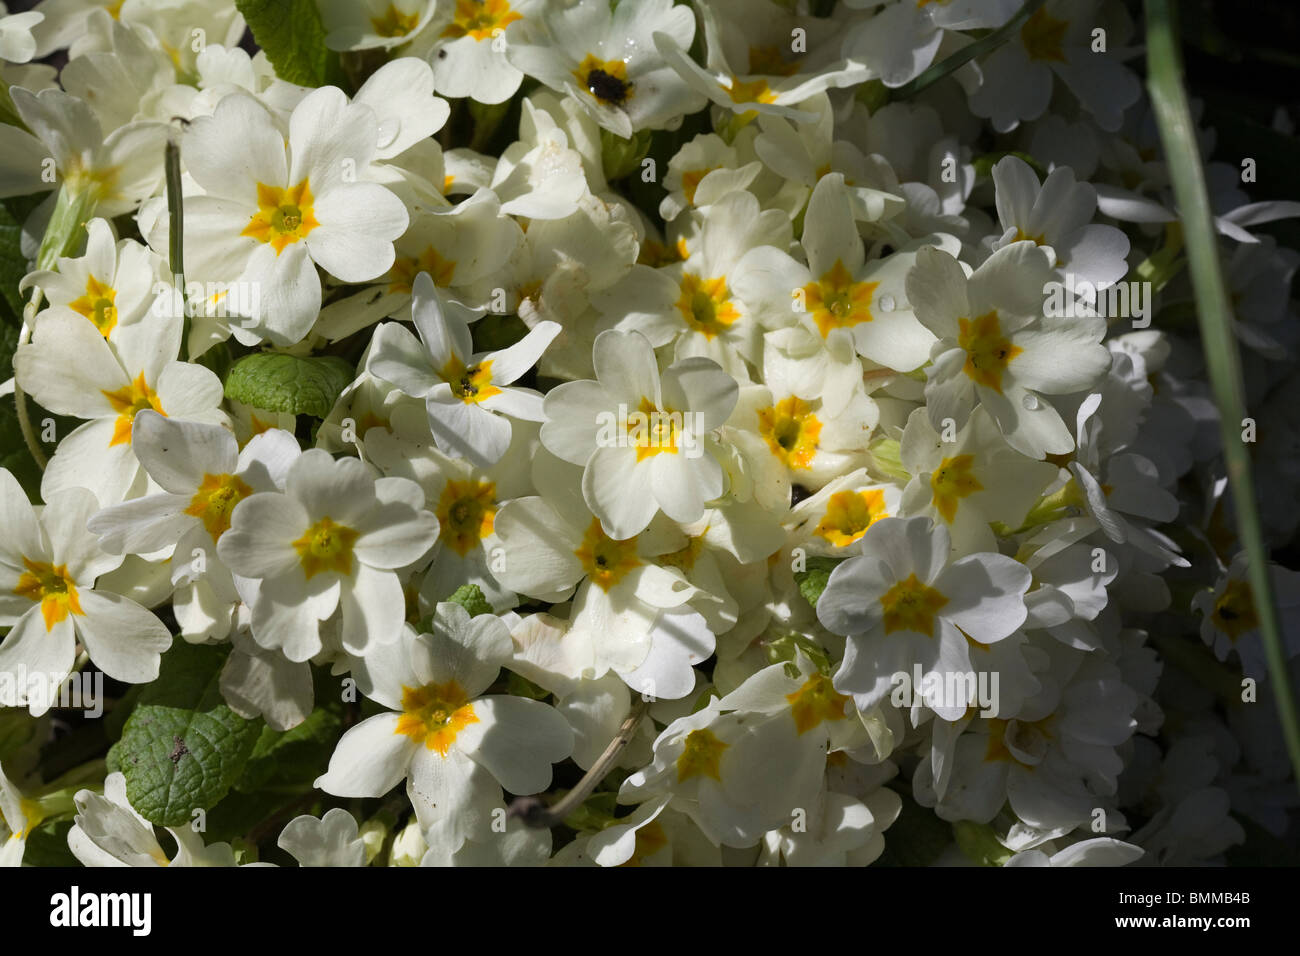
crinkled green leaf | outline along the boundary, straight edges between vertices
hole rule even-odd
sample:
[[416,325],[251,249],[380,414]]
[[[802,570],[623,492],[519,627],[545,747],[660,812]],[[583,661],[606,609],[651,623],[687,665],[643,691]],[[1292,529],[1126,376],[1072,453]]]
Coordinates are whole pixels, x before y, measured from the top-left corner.
[[794,577],[801,593],[811,606],[815,608],[820,597],[825,588],[830,575],[836,566],[841,563],[839,559],[824,557],[812,557],[807,559],[805,570],[795,572]]
[[236,6],[247,22],[256,43],[266,54],[279,77],[288,82],[310,87],[329,85],[342,85],[343,75],[338,54],[325,47],[326,32],[315,0],[236,0]]
[[251,792],[267,786],[280,787],[298,785],[309,786],[327,764],[342,730],[342,721],[337,709],[321,707],[313,711],[302,723],[287,731],[280,732],[265,726],[235,786],[238,791]]
[[157,825],[175,826],[191,822],[193,809],[208,810],[224,797],[243,770],[264,726],[261,720],[248,721],[236,714],[224,703],[219,688],[220,673],[229,648],[191,645],[179,641],[164,657],[160,677],[146,688],[126,723],[112,758],[125,775],[128,800],[141,815]]
[[225,384],[225,394],[227,398],[270,411],[305,414],[324,419],[328,415],[339,395],[355,378],[355,368],[345,360],[334,356],[303,357],[275,352],[261,352],[244,357],[232,367]]
[[467,610],[471,617],[487,613],[492,613],[492,608],[485,598],[480,588],[474,584],[465,584],[458,588],[456,592],[449,597],[447,601],[459,604]]

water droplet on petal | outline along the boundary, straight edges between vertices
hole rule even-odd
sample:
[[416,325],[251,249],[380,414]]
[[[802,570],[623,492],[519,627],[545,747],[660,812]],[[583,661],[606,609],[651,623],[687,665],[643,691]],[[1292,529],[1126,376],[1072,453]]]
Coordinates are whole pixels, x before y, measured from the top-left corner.
[[879,297],[878,302],[879,309],[884,312],[892,312],[896,305],[894,297],[889,294],[884,294]]
[[1038,410],[1042,404],[1036,396],[1032,394],[1025,394],[1022,399],[1022,404],[1025,409],[1031,411]]

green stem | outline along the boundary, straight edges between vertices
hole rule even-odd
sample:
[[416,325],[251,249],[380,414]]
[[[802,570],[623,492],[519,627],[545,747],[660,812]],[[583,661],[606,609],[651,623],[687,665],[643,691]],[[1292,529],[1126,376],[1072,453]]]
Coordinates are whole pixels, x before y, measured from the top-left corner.
[[190,330],[190,319],[188,306],[185,296],[183,228],[184,222],[181,176],[180,148],[178,139],[174,135],[168,139],[165,149],[165,168],[166,192],[169,214],[169,266],[173,280],[181,296],[182,308],[182,331],[180,353],[181,361],[188,357],[188,341]]
[[897,101],[911,97],[953,72],[971,60],[990,52],[1003,44],[1044,4],[1047,0],[1028,0],[1018,12],[1002,26],[983,37],[974,41],[937,64],[933,65],[911,81],[893,90],[890,96],[890,101]]
[[1247,414],[1240,360],[1232,328],[1233,318],[1222,270],[1194,126],[1182,80],[1182,63],[1170,0],[1146,0],[1148,86],[1182,222],[1187,259],[1198,308],[1197,312],[1209,379],[1221,414],[1220,427],[1228,478],[1235,507],[1238,534],[1248,558],[1248,574],[1276,703],[1296,782],[1300,787],[1300,725],[1290,684],[1270,575],[1269,556],[1261,527],[1248,453],[1238,430]]

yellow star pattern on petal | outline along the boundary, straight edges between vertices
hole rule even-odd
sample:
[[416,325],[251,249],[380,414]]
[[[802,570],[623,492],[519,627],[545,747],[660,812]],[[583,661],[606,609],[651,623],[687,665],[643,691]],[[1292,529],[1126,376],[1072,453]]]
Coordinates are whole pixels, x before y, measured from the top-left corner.
[[294,187],[285,188],[271,186],[258,182],[257,187],[257,199],[258,209],[240,235],[253,238],[262,243],[270,244],[278,256],[288,245],[303,239],[320,225],[314,214],[314,200],[308,179],[304,179]]
[[399,718],[394,732],[408,737],[445,758],[460,731],[479,720],[467,695],[454,678],[442,684],[432,683],[416,688],[403,686],[402,703],[403,712]]

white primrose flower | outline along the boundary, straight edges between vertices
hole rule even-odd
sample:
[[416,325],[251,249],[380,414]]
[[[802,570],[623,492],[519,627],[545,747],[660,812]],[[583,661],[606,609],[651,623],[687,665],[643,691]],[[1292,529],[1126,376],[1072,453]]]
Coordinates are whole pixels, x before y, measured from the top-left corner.
[[336,807],[319,817],[308,815],[298,816],[285,825],[277,840],[277,845],[288,853],[303,867],[361,867],[367,865],[367,848],[364,840],[360,835],[356,819],[346,810]]
[[186,131],[181,151],[188,171],[202,193],[185,197],[185,225],[192,253],[186,264],[196,275],[258,291],[248,297],[248,331],[278,345],[289,345],[304,337],[321,309],[321,284],[315,266],[346,282],[364,282],[384,274],[394,263],[393,241],[404,232],[410,219],[402,202],[383,186],[362,180],[381,140],[375,113],[362,103],[350,103],[339,89],[325,86],[305,96],[289,116],[287,133],[261,103],[244,94],[232,94],[221,101],[212,116],[196,119]]
[[[711,698],[703,709],[671,722],[655,742],[652,764],[628,776],[619,790],[619,803],[634,803],[670,796],[670,805],[691,818],[715,846],[744,847],[756,845],[764,833],[791,820],[797,808],[807,808],[817,800],[822,786],[828,740],[827,721],[849,721],[843,708],[853,709],[851,700],[831,689],[829,678],[817,674],[803,684],[787,675],[783,663],[761,671],[725,699]],[[783,768],[780,774],[771,773],[775,766]]]
[[93,664],[109,676],[127,683],[146,683],[158,677],[161,653],[172,644],[169,630],[153,613],[119,594],[95,589],[97,579],[120,566],[123,557],[106,553],[85,529],[87,520],[99,507],[94,495],[84,488],[72,488],[48,496],[39,516],[11,472],[0,468],[0,525],[6,530],[0,541],[0,623],[10,629],[0,644],[0,674],[27,674],[26,681],[0,681],[0,706],[27,706],[34,717],[43,713],[54,703],[59,686],[73,670],[79,641]]
[[1121,127],[1125,110],[1137,101],[1142,91],[1136,75],[1123,64],[1125,53],[1117,30],[1104,52],[1096,50],[1094,31],[1099,21],[1101,0],[1049,0],[1031,15],[1014,36],[979,62],[979,84],[973,91],[968,88],[970,109],[977,116],[988,117],[997,132],[1013,130],[1021,120],[1038,119],[1048,108],[1053,89],[1053,75],[1060,79],[1103,131],[1114,132]]
[[515,606],[519,599],[497,579],[506,556],[494,531],[495,516],[503,504],[533,492],[530,463],[538,448],[536,423],[514,423],[511,444],[499,462],[484,471],[462,458],[448,456],[436,449],[427,414],[422,405],[402,405],[393,409],[388,426],[367,432],[366,449],[368,460],[386,474],[413,479],[425,492],[426,506],[439,520],[439,539],[419,590],[429,608],[464,584],[475,584],[498,613]]
[[543,420],[543,399],[535,390],[510,386],[531,368],[560,330],[559,324],[543,320],[518,342],[502,350],[474,354],[469,324],[459,315],[443,308],[432,278],[422,271],[414,282],[412,313],[419,340],[400,324],[386,323],[376,330],[367,362],[368,370],[412,397],[424,399],[435,444],[445,453],[465,458],[479,468],[489,468],[500,460],[511,443],[510,416],[528,421]]
[[1114,796],[1123,762],[1116,750],[1133,735],[1138,694],[1122,680],[1119,668],[1106,658],[1061,647],[1054,656],[1051,681],[1045,681],[1041,692],[1025,703],[1013,717],[975,718],[948,744],[941,760],[951,770],[944,786],[936,786],[929,761],[921,761],[913,778],[914,792],[922,806],[933,806],[940,819],[990,822],[1008,801],[1018,818],[1033,828],[1066,832],[1088,821],[1093,808]]
[[6,14],[0,6],[0,59],[12,63],[25,63],[33,59],[37,50],[37,44],[31,30],[45,18],[44,13],[31,11],[12,14]]
[[694,37],[695,23],[691,8],[665,0],[647,0],[612,7],[608,0],[580,0],[564,9],[548,3],[537,14],[510,24],[505,37],[509,61],[519,70],[581,104],[603,128],[627,140],[639,129],[676,128],[682,115],[697,111],[704,102],[663,59],[663,50],[656,51],[656,35],[662,34],[679,46],[688,49]]
[[946,699],[944,688],[952,674],[973,674],[971,644],[991,644],[1006,638],[1026,621],[1024,595],[1031,583],[1030,571],[1013,559],[994,553],[977,553],[951,562],[948,532],[943,525],[932,526],[928,517],[891,518],[875,523],[860,540],[861,554],[835,567],[817,604],[818,620],[830,631],[848,637],[843,661],[834,679],[837,691],[853,694],[859,710],[867,711],[885,699],[894,688],[896,675],[912,676],[914,665],[919,665],[923,678],[920,691],[927,706],[949,721],[965,714],[969,700]]
[[176,842],[176,852],[170,859],[158,842],[153,826],[132,807],[127,796],[126,777],[120,772],[113,772],[106,777],[102,794],[83,788],[74,797],[77,812],[73,826],[68,833],[68,847],[83,866],[91,867],[232,867],[237,865],[233,850],[227,842],[205,845],[201,837],[188,825],[164,828]]
[[367,656],[356,678],[365,694],[388,710],[349,728],[337,745],[327,771],[314,785],[339,797],[379,797],[403,780],[424,828],[438,827],[457,849],[469,836],[486,834],[492,808],[500,803],[502,787],[514,794],[533,794],[546,788],[551,780],[551,765],[565,758],[572,748],[572,733],[563,718],[546,704],[510,695],[484,695],[511,654],[512,645],[506,624],[493,615],[470,616],[459,604],[439,603],[429,633],[417,635],[407,627],[396,642]]
[[707,447],[710,432],[724,423],[736,404],[737,386],[732,378],[708,358],[694,357],[676,363],[660,374],[651,343],[639,334],[607,330],[597,337],[593,351],[596,380],[565,383],[554,388],[545,398],[541,442],[556,457],[583,467],[582,493],[610,538],[627,539],[642,532],[659,511],[677,522],[693,522],[702,516],[705,504],[724,493],[723,469]]
[[230,570],[217,558],[216,545],[230,527],[232,510],[243,500],[256,493],[281,490],[290,464],[301,453],[297,442],[290,433],[274,428],[252,438],[241,451],[231,430],[219,426],[174,420],[147,409],[137,415],[133,430],[135,455],[161,491],[98,511],[88,522],[88,530],[100,536],[102,548],[112,553],[141,555],[173,549],[171,579],[177,587],[174,609],[184,637],[195,642],[229,634],[234,610],[239,601]]
[[1096,303],[1098,291],[1119,281],[1129,271],[1126,260],[1130,247],[1128,237],[1116,227],[1091,223],[1096,211],[1096,192],[1088,183],[1076,183],[1073,171],[1068,167],[1057,167],[1040,185],[1032,168],[1017,156],[1005,156],[992,168],[999,222],[1005,231],[995,246],[1028,239],[1053,251],[1055,268],[1066,277],[1066,291],[1079,294],[1089,304]]
[[440,4],[438,37],[429,46],[428,56],[433,67],[438,92],[447,97],[468,97],[481,103],[496,104],[506,101],[517,92],[525,73],[512,62],[509,54],[507,30],[512,23],[535,16],[540,4],[539,0],[456,0],[455,4]]
[[[1257,680],[1267,679],[1269,673],[1259,629],[1260,622],[1254,599],[1254,591],[1248,577],[1248,560],[1245,552],[1236,554],[1211,591],[1200,591],[1193,600],[1193,608],[1201,614],[1200,634],[1203,641],[1210,646],[1219,660],[1224,660],[1235,650],[1244,674]],[[1286,655],[1290,660],[1300,654],[1300,573],[1270,563],[1268,569]]]
[[[868,80],[872,74],[865,64],[847,60],[830,61],[816,55],[799,57],[790,42],[794,25],[778,32],[771,20],[773,16],[796,23],[774,4],[764,3],[763,15],[756,16],[752,5],[733,5],[732,18],[722,23],[713,7],[701,4],[699,9],[705,34],[706,62],[703,67],[689,57],[690,37],[683,39],[657,29],[653,40],[660,54],[695,93],[747,119],[759,113],[770,113],[806,122],[813,115],[796,107],[827,88],[852,86]],[[769,34],[780,36],[780,46],[749,36],[755,25]],[[798,18],[799,28],[807,37],[807,18]],[[782,51],[785,46],[792,47],[789,59]],[[812,68],[806,71],[799,69],[805,65]]]
[[698,234],[687,244],[688,252],[683,261],[658,270],[644,265],[635,266],[623,280],[592,300],[609,327],[642,334],[657,348],[673,343],[677,360],[701,355],[716,362],[733,377],[743,381],[749,378],[745,363],[760,364],[762,330],[746,300],[733,292],[732,279],[749,250],[769,246],[784,249],[790,242],[791,230],[788,218],[778,209],[762,209],[756,197],[747,191],[733,191],[700,213],[702,221]]
[[59,183],[81,198],[101,217],[112,218],[132,211],[155,192],[163,177],[162,158],[167,127],[151,121],[132,122],[104,134],[101,124],[85,101],[58,89],[45,89],[35,92],[16,86],[9,91],[16,111],[31,133],[12,127],[5,131],[6,142],[0,155],[0,196],[8,197],[46,191],[52,183],[43,172],[45,159],[53,159]]
[[380,49],[387,51],[415,41],[433,20],[440,4],[437,0],[323,0],[320,4],[321,18],[328,33],[324,41],[328,48],[339,51]]
[[1112,838],[1100,837],[1073,843],[1057,851],[1052,843],[1037,848],[1016,853],[1002,865],[1010,867],[1105,867],[1124,866],[1139,860],[1145,852],[1142,847]]
[[927,368],[926,405],[934,429],[942,431],[947,418],[963,427],[977,400],[992,414],[1009,445],[1033,459],[1073,451],[1075,442],[1058,412],[1044,396],[1088,390],[1104,376],[1111,363],[1110,352],[1099,343],[1105,332],[1105,320],[1094,316],[1066,318],[1043,315],[1043,291],[1052,271],[1043,252],[1031,241],[1005,245],[969,275],[961,263],[943,251],[922,247],[905,285],[917,318],[939,338],[931,350],[932,364]]
[[[936,338],[911,312],[903,286],[921,245],[868,263],[855,221],[852,197],[842,175],[830,172],[818,181],[808,205],[801,242],[807,258],[806,266],[791,258],[783,249],[767,247],[750,251],[736,266],[734,277],[735,292],[755,310],[770,329],[799,323],[826,342],[827,349],[854,352],[878,365],[906,372],[924,365]],[[959,248],[954,240],[941,238],[924,243],[954,254]]]
[[1043,491],[1059,476],[1058,466],[1026,458],[1007,444],[990,414],[982,407],[977,407],[963,428],[945,437],[934,430],[925,409],[916,409],[908,418],[900,446],[900,460],[912,477],[902,496],[902,512],[908,515],[924,515],[947,525],[957,554],[998,550],[990,524],[995,521],[1012,530],[1018,529]]
[[519,498],[506,504],[496,516],[494,529],[505,551],[500,580],[514,592],[554,602],[572,596],[567,656],[574,662],[574,676],[597,679],[612,670],[632,689],[666,699],[678,699],[691,692],[697,680],[692,666],[709,658],[716,644],[703,616],[686,605],[697,591],[677,568],[655,559],[688,543],[685,536],[662,517],[651,520],[641,532],[621,539],[608,534],[583,500],[578,485],[579,469],[544,453],[535,459],[534,482],[541,495]]
[[222,383],[208,368],[175,360],[180,346],[181,322],[150,310],[136,323],[115,328],[108,342],[91,319],[63,310],[51,310],[39,316],[31,343],[21,346],[14,355],[15,377],[28,393],[50,411],[89,420],[64,437],[42,478],[42,495],[47,498],[60,490],[81,487],[93,490],[105,507],[144,492],[148,477],[132,447],[135,414],[148,408],[174,419],[224,425],[227,416],[221,411]]
[[320,624],[340,609],[342,646],[355,655],[398,639],[405,617],[405,603],[399,571],[419,562],[438,537],[438,519],[424,509],[424,494],[415,483],[403,478],[375,478],[372,468],[356,459],[335,459],[320,449],[304,451],[288,468],[283,491],[260,492],[243,498],[230,514],[230,526],[217,544],[217,553],[226,566],[237,570],[236,587],[252,612],[251,631],[258,644],[268,649],[280,648],[291,661],[303,662],[321,651]]
[[42,270],[29,273],[19,285],[20,292],[35,287],[41,289],[52,308],[69,310],[89,319],[107,340],[118,326],[128,326],[140,320],[155,305],[164,269],[161,257],[133,240],[125,239],[115,242],[111,225],[104,218],[94,218],[86,224],[87,239],[85,253],[79,257],[60,257],[55,270]]

